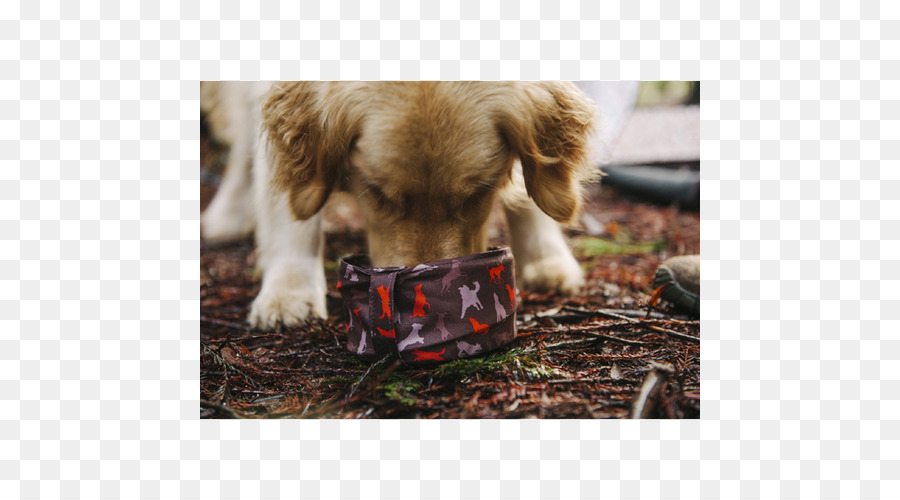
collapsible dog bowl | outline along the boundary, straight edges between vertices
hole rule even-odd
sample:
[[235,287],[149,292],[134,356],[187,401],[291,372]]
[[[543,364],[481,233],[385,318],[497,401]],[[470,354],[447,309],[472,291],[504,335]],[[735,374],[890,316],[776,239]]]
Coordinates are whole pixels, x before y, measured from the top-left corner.
[[348,349],[363,357],[380,359],[387,355],[397,356],[406,364],[432,363],[457,359],[488,352],[513,340],[516,335],[516,294],[514,265],[511,251],[505,247],[463,257],[421,264],[411,267],[371,268],[367,256],[357,255],[343,259],[340,266],[338,287],[349,313]]

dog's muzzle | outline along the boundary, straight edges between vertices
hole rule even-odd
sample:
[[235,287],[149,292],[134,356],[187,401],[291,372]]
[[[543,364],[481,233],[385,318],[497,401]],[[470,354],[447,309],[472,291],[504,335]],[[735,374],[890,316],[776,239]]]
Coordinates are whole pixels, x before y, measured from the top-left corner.
[[411,267],[371,268],[366,256],[358,255],[343,259],[340,266],[338,287],[349,313],[347,349],[362,356],[377,359],[389,355],[397,357],[407,364],[432,363],[468,357],[493,350],[513,340],[516,335],[516,294],[514,265],[511,251],[507,247],[458,258],[427,263]]

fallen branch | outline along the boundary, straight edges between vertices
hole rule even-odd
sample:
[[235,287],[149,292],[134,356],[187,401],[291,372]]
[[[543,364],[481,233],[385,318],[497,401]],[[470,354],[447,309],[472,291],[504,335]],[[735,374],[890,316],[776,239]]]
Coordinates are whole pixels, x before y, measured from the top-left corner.
[[660,327],[647,323],[646,321],[633,319],[607,310],[599,310],[595,311],[583,311],[618,319],[641,325],[654,331],[666,334],[667,335],[681,339],[697,343],[700,343],[700,339],[696,337],[672,330]]
[[559,384],[582,383],[593,383],[616,384],[629,384],[632,382],[623,378],[618,379],[610,378],[588,378],[576,379],[557,379],[548,381],[549,384],[554,385]]
[[[562,342],[545,346],[545,349],[573,343],[581,343],[594,340],[598,338],[621,343],[638,346],[647,344],[647,342],[629,340],[609,335],[596,332],[595,330],[602,329],[609,329],[617,325],[602,324],[604,325],[594,324],[576,327],[532,330],[524,329],[520,331],[520,335],[525,334],[552,333],[583,334],[593,337],[595,339],[583,339],[579,340]],[[623,325],[628,323],[619,323]]]
[[[647,318],[648,314],[645,312],[637,310],[619,309],[611,309],[585,310],[570,306],[561,306],[561,309],[578,314],[588,316],[594,316],[606,314],[616,314],[624,317],[637,318]],[[649,315],[649,319],[671,319],[670,316],[658,313],[653,313]],[[554,316],[549,316],[550,318],[554,318]]]
[[268,334],[259,335],[244,337],[226,338],[224,339],[206,340],[201,341],[206,344],[222,344],[236,342],[244,342],[248,341],[275,337],[279,337],[284,338],[284,334],[273,333]]
[[595,337],[610,341],[618,342],[623,343],[629,345],[634,345],[638,346],[647,344],[647,342],[638,341],[634,341],[603,334],[595,333],[593,334],[589,334]]
[[544,349],[548,350],[564,346],[580,344],[591,343],[595,342],[595,338],[588,338],[586,339],[582,339],[565,341],[552,344],[545,345]]
[[643,384],[632,404],[631,419],[640,419],[648,417],[658,402],[662,388],[665,386],[668,376],[674,373],[674,369],[669,365],[664,364],[653,361],[649,361],[652,369],[648,372]]
[[349,401],[356,392],[361,384],[371,371],[374,368],[383,364],[390,356],[390,354],[384,356],[381,360],[371,365],[351,389],[351,390],[345,399],[345,401]]

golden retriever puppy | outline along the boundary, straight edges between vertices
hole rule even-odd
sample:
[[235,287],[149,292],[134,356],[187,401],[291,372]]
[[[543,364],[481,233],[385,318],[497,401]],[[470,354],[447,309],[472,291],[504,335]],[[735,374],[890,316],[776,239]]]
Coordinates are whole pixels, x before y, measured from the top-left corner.
[[[332,192],[343,189],[357,198],[367,226],[369,252],[373,266],[407,266],[486,251],[484,228],[493,204],[498,197],[504,204],[520,286],[526,289],[552,289],[574,294],[583,284],[582,270],[568,248],[558,222],[570,222],[579,211],[583,184],[596,174],[587,150],[594,114],[594,103],[572,84],[557,82],[289,82],[273,84],[204,84],[200,103],[214,132],[223,129],[233,147],[220,190],[201,220],[204,239],[221,240],[244,236],[255,227],[263,285],[247,320],[255,326],[295,325],[311,316],[325,316],[325,282],[322,259],[321,209]],[[238,127],[225,125],[233,119],[242,120]]]

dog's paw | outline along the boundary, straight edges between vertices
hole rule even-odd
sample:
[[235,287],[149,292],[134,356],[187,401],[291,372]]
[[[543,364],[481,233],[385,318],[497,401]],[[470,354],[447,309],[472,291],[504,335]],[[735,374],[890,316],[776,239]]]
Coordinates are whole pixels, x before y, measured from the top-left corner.
[[312,318],[323,318],[327,317],[325,298],[325,291],[314,287],[289,289],[264,286],[252,305],[248,320],[252,326],[262,329],[271,329],[280,326],[295,327]]
[[522,288],[532,291],[541,291],[554,290],[566,295],[575,295],[579,293],[584,284],[584,277],[582,269],[575,258],[569,254],[550,257],[522,264],[517,276],[520,281]]

